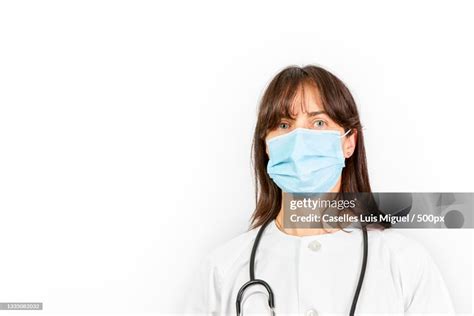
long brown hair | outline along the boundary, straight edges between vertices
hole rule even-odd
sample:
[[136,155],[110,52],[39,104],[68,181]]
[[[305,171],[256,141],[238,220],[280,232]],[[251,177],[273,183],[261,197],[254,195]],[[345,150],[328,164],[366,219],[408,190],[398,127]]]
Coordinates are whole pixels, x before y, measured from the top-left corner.
[[298,91],[306,85],[315,86],[319,91],[324,109],[329,117],[346,131],[351,128],[350,136],[357,129],[357,143],[353,155],[345,161],[341,181],[341,192],[371,192],[368,174],[362,127],[356,104],[349,90],[343,82],[330,72],[318,66],[308,65],[304,67],[289,66],[279,72],[270,82],[263,95],[259,105],[258,116],[253,139],[252,154],[256,191],[255,190],[256,208],[251,219],[251,228],[257,227],[270,220],[275,219],[281,208],[281,190],[268,175],[266,169],[269,158],[266,152],[265,138],[268,132],[277,127],[283,117],[291,117],[291,108]]

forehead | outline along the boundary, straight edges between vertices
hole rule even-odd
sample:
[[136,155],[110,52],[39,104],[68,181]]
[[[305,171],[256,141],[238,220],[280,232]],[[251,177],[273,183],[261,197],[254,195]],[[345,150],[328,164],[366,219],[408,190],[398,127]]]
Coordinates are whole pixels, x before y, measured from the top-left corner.
[[290,109],[292,116],[306,115],[306,113],[313,112],[324,111],[324,108],[319,90],[315,85],[306,83],[301,85],[301,86],[297,91],[294,98]]

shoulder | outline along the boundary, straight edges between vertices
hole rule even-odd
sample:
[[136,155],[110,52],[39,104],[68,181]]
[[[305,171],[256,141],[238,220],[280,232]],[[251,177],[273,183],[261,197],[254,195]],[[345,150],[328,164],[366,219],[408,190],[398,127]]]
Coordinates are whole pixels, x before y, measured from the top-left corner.
[[246,253],[250,254],[250,249],[255,235],[258,229],[254,229],[242,233],[226,241],[202,257],[194,274],[193,282],[189,290],[187,304],[189,311],[197,311],[206,312],[210,310],[217,310],[219,298],[221,292],[224,279],[230,269],[236,263],[247,257]]
[[193,314],[197,313],[202,314],[217,313],[219,310],[220,300],[224,278],[231,267],[246,253],[247,249],[252,243],[253,238],[256,234],[256,229],[239,234],[215,248],[201,259],[196,270],[193,277],[193,282],[187,290],[188,294],[185,300],[187,304],[184,304],[186,313]]
[[388,229],[373,231],[371,233],[373,239],[377,239],[379,245],[387,251],[401,259],[412,261],[417,260],[426,260],[429,254],[425,247],[417,240],[409,236],[402,231],[404,230],[397,230],[390,228],[386,228]]
[[374,253],[376,256],[383,260],[383,263],[389,266],[395,278],[400,280],[404,287],[414,287],[423,275],[424,271],[428,268],[434,267],[434,263],[431,256],[428,251],[422,243],[409,235],[402,229],[397,230],[390,228],[368,234],[373,237],[369,238],[369,246],[372,242]]
[[213,267],[221,277],[226,274],[229,270],[236,262],[240,262],[244,258],[249,258],[254,239],[258,231],[258,227],[242,233],[226,241],[215,248],[207,255],[205,260],[207,265]]
[[374,244],[379,246],[376,251],[380,252],[380,256],[388,266],[394,280],[400,286],[405,297],[405,306],[408,306],[414,295],[422,282],[428,281],[438,273],[437,268],[428,251],[419,241],[409,235],[402,229],[397,230],[389,228],[375,233]]
[[437,265],[428,250],[416,239],[408,236],[403,229],[396,230],[392,229],[387,229],[378,233],[381,247],[387,255],[387,261],[393,274],[394,279],[401,287],[404,299],[405,311],[413,313],[423,312],[444,313],[453,313],[454,311],[450,296],[442,275]]

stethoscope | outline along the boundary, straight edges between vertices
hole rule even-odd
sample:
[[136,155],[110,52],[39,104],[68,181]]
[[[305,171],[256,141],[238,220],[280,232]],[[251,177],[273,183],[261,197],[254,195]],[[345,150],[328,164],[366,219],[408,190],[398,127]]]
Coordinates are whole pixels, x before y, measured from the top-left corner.
[[[265,229],[272,220],[272,219],[262,225],[258,232],[254,242],[250,258],[249,268],[250,280],[241,287],[236,298],[236,315],[238,316],[242,315],[241,304],[243,295],[246,289],[254,285],[260,285],[264,287],[268,293],[268,304],[272,315],[275,315],[274,307],[275,309],[274,295],[273,291],[268,283],[261,279],[255,279],[255,258],[257,249],[262,236]],[[358,283],[353,299],[349,316],[353,316],[355,311],[358,299],[362,285],[366,269],[368,250],[368,244],[367,231],[365,226],[362,226],[363,236],[363,243],[364,249],[362,265]]]

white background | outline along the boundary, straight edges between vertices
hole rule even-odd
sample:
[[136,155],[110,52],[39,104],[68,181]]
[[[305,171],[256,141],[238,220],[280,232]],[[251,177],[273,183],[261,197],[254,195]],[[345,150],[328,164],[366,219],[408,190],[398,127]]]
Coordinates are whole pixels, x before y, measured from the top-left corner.
[[[474,56],[472,7],[471,1],[290,1],[216,2],[203,1],[3,1],[0,10],[0,302],[43,301],[45,313],[177,313],[196,264],[214,247],[246,230],[254,206],[253,183],[250,167],[250,148],[258,101],[271,78],[286,65],[320,64],[341,78],[350,88],[358,104],[365,129],[371,182],[375,191],[473,192],[472,141]],[[470,313],[472,297],[472,231],[421,233],[409,232],[426,245],[442,270],[458,311]]]

